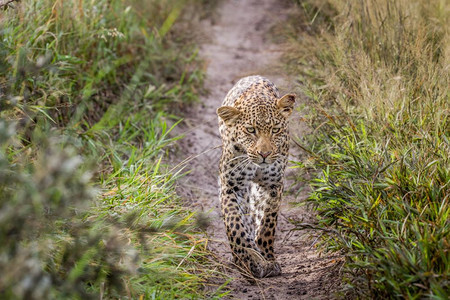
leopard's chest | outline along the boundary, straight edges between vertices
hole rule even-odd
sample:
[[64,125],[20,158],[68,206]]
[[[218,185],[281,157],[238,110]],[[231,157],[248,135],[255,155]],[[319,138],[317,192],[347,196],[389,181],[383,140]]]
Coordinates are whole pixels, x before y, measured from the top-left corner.
[[240,161],[233,161],[225,166],[222,171],[222,176],[226,184],[233,188],[235,192],[240,191],[246,193],[252,183],[256,183],[262,186],[268,186],[275,182],[279,182],[283,174],[282,175],[284,168],[282,163],[276,161],[272,164],[263,166],[258,166],[252,163],[246,163],[244,159]]

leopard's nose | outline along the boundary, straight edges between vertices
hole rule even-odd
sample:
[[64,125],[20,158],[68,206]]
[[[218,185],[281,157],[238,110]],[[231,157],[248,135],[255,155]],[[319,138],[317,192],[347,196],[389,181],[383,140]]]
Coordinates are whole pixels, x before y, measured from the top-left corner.
[[273,151],[262,152],[258,151],[258,154],[262,156],[263,158],[267,158],[272,152]]

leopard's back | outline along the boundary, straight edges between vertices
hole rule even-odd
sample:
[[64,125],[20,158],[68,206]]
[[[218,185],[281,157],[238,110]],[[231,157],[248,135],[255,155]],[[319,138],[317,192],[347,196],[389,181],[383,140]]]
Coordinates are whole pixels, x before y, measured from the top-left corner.
[[[224,100],[222,105],[235,106],[238,99],[245,102],[245,98],[248,98],[252,96],[258,96],[262,98],[273,99],[279,98],[279,93],[277,88],[271,81],[266,78],[259,75],[255,75],[251,76],[245,77],[239,80],[227,94]],[[246,97],[240,97],[244,95],[244,93]]]

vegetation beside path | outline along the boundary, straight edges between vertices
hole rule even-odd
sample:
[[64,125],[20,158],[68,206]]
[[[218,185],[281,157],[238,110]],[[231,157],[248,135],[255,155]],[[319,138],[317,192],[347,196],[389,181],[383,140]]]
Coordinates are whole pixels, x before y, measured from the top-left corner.
[[450,238],[450,193],[449,62],[450,54],[448,4],[444,1],[392,1],[388,0],[374,1],[309,0],[296,2],[298,9],[287,30],[289,50],[285,57],[287,64],[304,90],[308,102],[302,109],[305,120],[311,127],[313,133],[298,141],[309,152],[309,159],[297,164],[306,172],[313,170],[312,189],[309,200],[318,212],[316,227],[323,233],[321,245],[327,250],[341,252],[345,260],[343,271],[345,284],[344,291],[362,298],[448,299],[450,292]]
[[206,242],[193,233],[200,231],[201,223],[188,211],[182,209],[173,187],[178,174],[161,163],[173,138],[169,137],[170,129],[165,120],[173,117],[168,111],[196,100],[202,84],[203,76],[193,36],[195,22],[210,4],[199,0],[75,1],[30,0],[13,1],[2,9],[0,20],[0,265],[0,294],[2,299],[61,299],[118,298],[139,299],[204,298],[204,279],[215,271],[206,260]]
[[[163,163],[173,141],[167,121],[173,124],[178,118],[170,113],[196,100],[202,87],[203,75],[195,43],[195,24],[200,16],[209,14],[213,2],[205,0],[100,0],[96,1],[25,0],[2,2],[0,17],[0,204],[0,299],[103,299],[107,298],[156,299],[222,297],[220,290],[207,295],[206,279],[216,274],[215,268],[207,258],[206,241],[198,234],[205,223],[181,206],[173,187],[180,174]],[[343,254],[343,295],[363,298],[421,298],[448,299],[450,293],[449,122],[449,6],[445,1],[405,0],[350,1],[336,0],[294,0],[297,9],[291,20],[282,24],[288,38],[286,63],[305,94],[307,102],[300,108],[313,133],[296,141],[310,154],[307,160],[298,163],[299,180],[312,178],[309,202],[318,212],[317,225],[322,249]],[[299,224],[298,229],[311,228],[311,224]]]

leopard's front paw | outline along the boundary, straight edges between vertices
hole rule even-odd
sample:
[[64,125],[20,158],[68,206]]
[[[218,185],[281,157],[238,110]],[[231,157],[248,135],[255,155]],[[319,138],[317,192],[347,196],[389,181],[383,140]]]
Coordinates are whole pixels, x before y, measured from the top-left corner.
[[272,277],[277,276],[281,274],[281,267],[279,263],[275,261],[272,261],[267,265],[264,273],[264,277]]
[[254,265],[251,269],[252,275],[256,278],[261,278],[265,277],[266,273],[266,272],[265,268],[260,265]]

